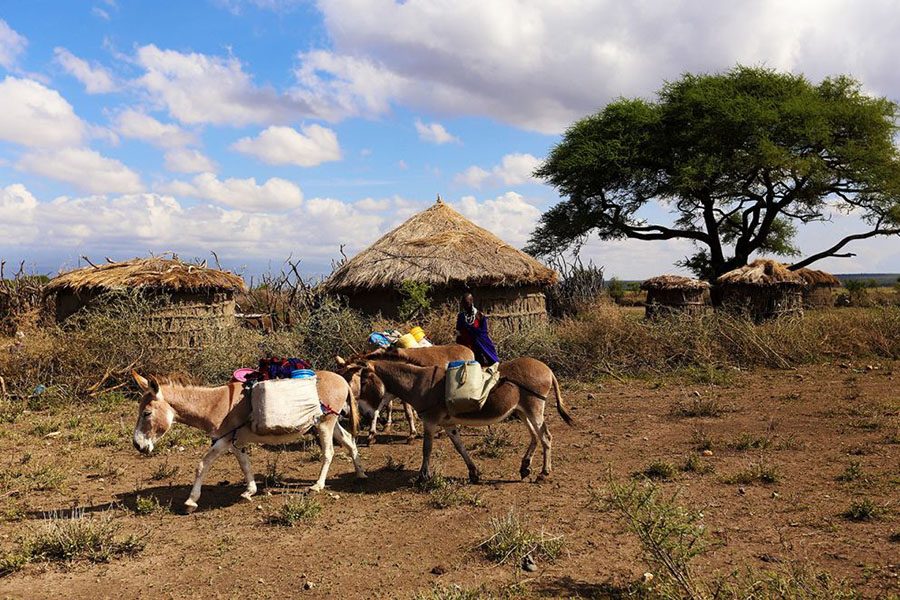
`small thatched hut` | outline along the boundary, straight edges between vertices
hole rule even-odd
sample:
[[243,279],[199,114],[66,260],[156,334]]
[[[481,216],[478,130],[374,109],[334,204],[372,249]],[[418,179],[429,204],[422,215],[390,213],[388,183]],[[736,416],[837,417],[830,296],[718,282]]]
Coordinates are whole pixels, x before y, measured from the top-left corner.
[[651,318],[658,315],[677,314],[698,314],[704,311],[706,307],[706,293],[710,285],[704,281],[676,275],[662,275],[644,281],[641,285],[641,289],[647,291],[646,308],[646,317]]
[[55,295],[57,321],[61,322],[80,311],[112,298],[111,293],[133,291],[150,300],[161,301],[159,306],[149,317],[148,327],[158,334],[164,346],[175,349],[195,348],[202,345],[204,332],[232,325],[235,320],[235,293],[244,289],[243,279],[235,274],[198,265],[185,263],[175,258],[150,257],[81,268],[57,276],[47,285],[47,293]]
[[368,314],[380,313],[387,317],[396,317],[402,299],[399,290],[406,280],[429,284],[433,306],[449,301],[455,303],[465,290],[475,294],[477,306],[491,319],[492,328],[507,331],[515,331],[547,319],[544,288],[557,282],[556,273],[530,256],[506,243],[490,232],[474,224],[439,199],[435,204],[412,217],[341,266],[323,285],[326,292],[346,297],[351,306]]
[[805,284],[802,290],[803,307],[807,309],[813,309],[833,307],[835,302],[832,289],[841,286],[840,281],[832,275],[824,271],[801,268],[793,272],[804,280]]
[[744,313],[757,321],[792,314],[802,313],[802,290],[805,284],[803,279],[780,263],[770,259],[758,259],[747,265],[724,274],[717,279],[714,298],[719,306],[725,310]]

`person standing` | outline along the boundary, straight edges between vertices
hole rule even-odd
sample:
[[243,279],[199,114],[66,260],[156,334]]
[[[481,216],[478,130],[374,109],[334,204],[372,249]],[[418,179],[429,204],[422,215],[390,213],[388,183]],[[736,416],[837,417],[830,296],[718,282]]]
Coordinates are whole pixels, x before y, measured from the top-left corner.
[[460,306],[461,310],[457,317],[456,329],[457,335],[456,343],[469,347],[474,353],[476,360],[483,366],[487,367],[499,362],[495,346],[488,332],[487,317],[475,307],[473,293],[465,293],[461,299]]

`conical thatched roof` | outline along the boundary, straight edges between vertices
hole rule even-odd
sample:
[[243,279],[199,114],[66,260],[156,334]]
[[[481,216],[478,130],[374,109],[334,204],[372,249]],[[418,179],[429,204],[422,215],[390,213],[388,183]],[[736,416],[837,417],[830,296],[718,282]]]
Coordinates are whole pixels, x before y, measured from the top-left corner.
[[406,279],[438,286],[454,285],[487,286],[547,285],[557,282],[557,273],[525,253],[509,245],[487,230],[474,224],[439,199],[434,205],[412,217],[377,241],[338,269],[324,284],[325,290],[333,292],[399,287]]
[[800,268],[793,272],[803,279],[807,286],[816,286],[839,287],[841,284],[839,280],[831,274],[820,270],[814,270],[806,268]]
[[800,276],[789,270],[782,264],[777,261],[769,259],[758,259],[747,265],[735,269],[720,276],[717,280],[718,284],[732,285],[769,286],[783,285],[790,286],[804,286],[805,282]]
[[81,268],[57,276],[47,286],[48,291],[55,292],[66,290],[77,291],[91,289],[108,291],[135,288],[155,289],[171,291],[186,291],[218,289],[239,291],[244,289],[244,283],[241,277],[231,273],[198,265],[185,263],[173,258],[150,257]]
[[709,284],[707,282],[682,276],[674,275],[661,275],[643,281],[640,287],[644,290],[672,290],[676,289],[689,290],[703,290],[709,288]]

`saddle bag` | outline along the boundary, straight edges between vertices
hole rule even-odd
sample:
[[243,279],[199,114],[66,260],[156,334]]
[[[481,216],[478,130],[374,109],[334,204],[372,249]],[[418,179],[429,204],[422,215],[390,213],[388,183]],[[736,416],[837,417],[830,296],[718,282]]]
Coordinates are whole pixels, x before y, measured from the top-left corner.
[[486,400],[487,395],[483,394],[484,382],[484,373],[480,364],[475,361],[455,361],[448,364],[445,382],[445,396],[448,412],[453,415],[479,411]]
[[317,390],[317,380],[314,375],[310,377],[287,379],[275,379],[255,383],[250,391],[251,411],[251,430],[258,435],[284,435],[302,433],[310,429],[323,414]]

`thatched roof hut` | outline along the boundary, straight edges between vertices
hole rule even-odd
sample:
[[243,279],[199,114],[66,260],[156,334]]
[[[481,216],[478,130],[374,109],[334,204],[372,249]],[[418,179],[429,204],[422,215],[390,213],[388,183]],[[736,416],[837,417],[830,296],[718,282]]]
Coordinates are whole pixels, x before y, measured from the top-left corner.
[[474,292],[477,306],[491,318],[494,326],[519,329],[535,321],[547,319],[544,287],[557,283],[557,273],[530,256],[506,243],[489,231],[473,223],[439,199],[435,204],[412,217],[341,266],[323,285],[327,292],[347,297],[351,306],[370,314],[380,313],[394,318],[402,301],[399,290],[406,280],[429,284],[433,304],[456,300],[466,290]]
[[61,322],[78,312],[113,298],[116,292],[137,292],[146,298],[163,301],[150,317],[149,327],[159,334],[165,345],[171,348],[192,348],[201,345],[204,331],[230,325],[234,322],[235,308],[234,294],[244,289],[243,279],[234,274],[200,265],[185,263],[176,258],[150,257],[81,268],[56,276],[47,286],[47,293],[55,295],[57,321]]
[[805,268],[801,268],[793,271],[806,283],[802,290],[802,296],[804,308],[809,309],[826,308],[834,306],[834,296],[832,290],[833,288],[840,287],[841,283],[836,277],[824,271]]
[[802,313],[802,289],[806,283],[802,278],[777,261],[769,259],[757,259],[751,263],[724,274],[717,279],[713,296],[714,302],[727,310],[744,313],[757,321],[789,314]]
[[706,307],[706,293],[709,288],[708,282],[677,275],[662,275],[643,281],[640,289],[647,291],[646,308],[646,317],[651,318],[655,316],[677,313],[686,314],[694,314],[701,313]]

